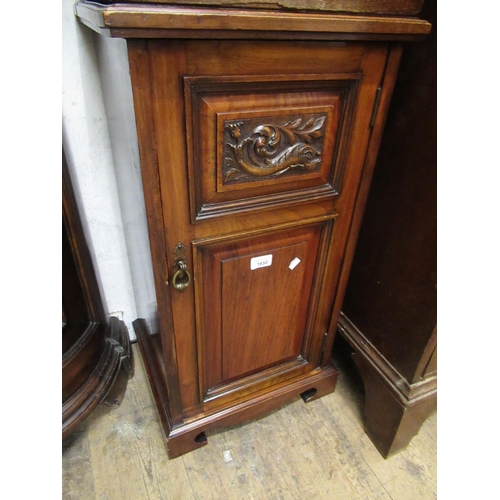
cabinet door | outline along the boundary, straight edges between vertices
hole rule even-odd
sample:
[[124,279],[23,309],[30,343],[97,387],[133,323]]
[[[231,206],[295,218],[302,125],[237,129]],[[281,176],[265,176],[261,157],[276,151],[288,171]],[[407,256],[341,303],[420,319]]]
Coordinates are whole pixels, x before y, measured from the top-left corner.
[[[153,134],[141,140],[157,164],[161,199],[156,201],[162,216],[167,275],[157,279],[159,319],[169,316],[170,328],[161,331],[168,371],[169,361],[175,360],[183,418],[216,410],[269,388],[296,379],[329,363],[329,355],[322,352],[336,295],[339,274],[370,133],[370,120],[377,89],[381,83],[387,52],[386,44],[247,41],[180,41],[154,40],[130,50],[131,65],[140,64],[148,71],[152,111],[148,111]],[[179,242],[187,248],[183,257],[193,280],[183,291],[173,288],[172,279],[179,254],[173,253]],[[135,81],[135,92],[141,92],[141,82]],[[157,262],[155,272],[161,270],[163,264]],[[139,132],[144,117],[138,116]]]
[[320,327],[314,323],[326,261],[322,256],[328,251],[327,246],[332,234],[333,219],[325,219],[309,225],[298,225],[286,230],[272,229],[258,232],[254,235],[240,235],[212,239],[195,244],[195,272],[198,278],[195,289],[199,314],[197,322],[201,397],[205,403],[216,406],[237,396],[258,390],[299,375],[316,367],[319,361],[311,347],[315,331]]

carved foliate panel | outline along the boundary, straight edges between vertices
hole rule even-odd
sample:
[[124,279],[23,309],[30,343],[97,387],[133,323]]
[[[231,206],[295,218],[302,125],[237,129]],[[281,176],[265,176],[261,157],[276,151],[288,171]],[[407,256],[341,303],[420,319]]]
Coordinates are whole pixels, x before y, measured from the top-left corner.
[[261,117],[252,119],[224,121],[223,160],[222,172],[223,176],[223,184],[232,184],[278,177],[293,173],[316,171],[320,169],[322,161],[323,143],[327,113],[320,113],[285,117],[281,116],[269,117]]
[[346,161],[360,73],[332,75],[297,75],[205,77],[185,77],[186,127],[190,187],[191,221],[195,223],[204,219],[307,202],[307,200],[331,199],[339,195]]

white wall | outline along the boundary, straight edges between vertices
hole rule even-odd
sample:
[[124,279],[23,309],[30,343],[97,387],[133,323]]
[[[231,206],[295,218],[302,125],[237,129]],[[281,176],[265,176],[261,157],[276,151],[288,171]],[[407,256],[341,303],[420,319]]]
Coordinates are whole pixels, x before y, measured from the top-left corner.
[[132,96],[125,41],[100,36],[81,24],[74,14],[74,0],[63,0],[63,97],[62,102],[63,118],[63,141],[87,239],[100,285],[105,308],[109,314],[120,317],[127,325],[131,338],[136,339],[131,322],[139,317],[145,318],[152,330],[156,331],[156,303],[140,169]]

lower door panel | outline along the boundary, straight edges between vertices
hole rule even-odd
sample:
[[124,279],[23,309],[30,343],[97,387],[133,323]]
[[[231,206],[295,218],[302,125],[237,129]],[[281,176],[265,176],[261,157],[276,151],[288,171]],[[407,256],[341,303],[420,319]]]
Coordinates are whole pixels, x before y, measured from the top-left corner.
[[314,297],[319,291],[325,259],[323,254],[327,251],[333,220],[326,220],[312,225],[274,231],[252,236],[236,235],[229,238],[194,243],[197,266],[196,275],[201,278],[196,283],[200,397],[205,402],[216,400],[220,405],[230,393],[231,400],[308,371],[308,351],[312,335],[323,333],[315,331],[314,319],[316,310]]

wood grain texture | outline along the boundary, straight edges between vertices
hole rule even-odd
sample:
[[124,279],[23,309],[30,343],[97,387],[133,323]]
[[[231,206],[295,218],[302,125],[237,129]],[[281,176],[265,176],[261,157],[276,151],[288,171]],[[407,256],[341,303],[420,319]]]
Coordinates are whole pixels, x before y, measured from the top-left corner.
[[[320,236],[324,228],[325,221],[314,226],[289,228],[284,232],[276,232],[258,237],[227,241],[223,243],[197,246],[202,267],[197,274],[203,279],[198,285],[200,292],[205,296],[203,310],[206,316],[197,327],[203,337],[200,352],[205,353],[202,364],[204,395],[221,383],[261,369],[276,365],[300,356],[296,363],[302,366],[309,356],[306,349],[313,331],[317,329],[313,323],[315,307],[310,300],[314,274],[322,274],[316,270],[322,257],[319,246]],[[271,253],[273,265],[260,269],[250,269],[250,258]],[[288,265],[296,257],[300,258],[302,265],[291,271]],[[285,370],[283,366],[279,371],[281,376]],[[322,284],[316,279],[316,288]]]
[[363,394],[351,372],[343,368],[335,393],[305,405],[301,400],[288,404],[269,416],[246,423],[207,433],[210,445],[173,460],[167,458],[152,398],[138,348],[135,343],[136,371],[121,407],[107,412],[99,407],[72,437],[63,450],[62,465],[63,500],[135,500],[145,498],[152,500],[286,499],[297,500],[308,497],[338,500],[350,499],[383,500],[397,499],[427,500],[436,498],[437,466],[436,449],[437,418],[435,414],[429,418],[407,449],[385,461],[364,432],[362,418]]
[[[402,15],[414,15],[418,14],[423,4],[423,0],[324,0],[313,2],[309,0],[217,0],[213,1],[201,0],[148,0],[148,3],[159,4],[210,6],[220,7],[224,6],[231,7],[257,8],[264,9],[289,9],[305,11],[351,12],[356,13]],[[120,3],[144,3],[144,0],[124,0]],[[111,0],[101,0],[101,4],[113,3]]]
[[205,31],[207,39],[221,31],[240,32],[256,33],[258,37],[266,37],[266,32],[308,33],[345,34],[381,35],[422,36],[430,32],[431,24],[416,18],[343,15],[315,13],[296,13],[292,12],[243,9],[204,8],[143,4],[134,5],[114,4],[107,6],[84,2],[76,4],[76,14],[90,27],[103,34],[125,36],[125,32],[116,30],[131,30],[128,35],[145,38],[147,30],[155,30],[157,37],[164,30],[175,30],[177,38],[191,38],[191,31]]

